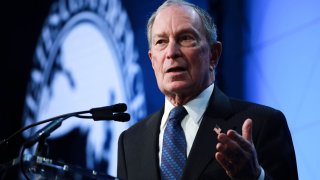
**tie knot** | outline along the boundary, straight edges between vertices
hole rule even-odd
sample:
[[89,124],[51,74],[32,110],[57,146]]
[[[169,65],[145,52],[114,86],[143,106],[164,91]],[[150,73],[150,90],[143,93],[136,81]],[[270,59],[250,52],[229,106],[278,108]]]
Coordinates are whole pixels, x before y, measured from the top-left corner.
[[188,113],[184,107],[182,106],[177,106],[175,107],[170,111],[169,118],[167,119],[171,120],[171,119],[177,122],[181,122],[182,120]]

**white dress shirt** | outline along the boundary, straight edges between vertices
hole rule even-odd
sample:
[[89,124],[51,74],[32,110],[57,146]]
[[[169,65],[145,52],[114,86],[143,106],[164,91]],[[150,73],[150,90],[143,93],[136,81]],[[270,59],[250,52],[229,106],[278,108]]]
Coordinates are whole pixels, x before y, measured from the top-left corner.
[[[187,156],[189,155],[191,148],[197,132],[199,128],[204,113],[207,108],[210,97],[214,88],[214,84],[212,84],[203,91],[194,99],[188,102],[187,104],[183,105],[187,111],[188,113],[184,118],[181,123],[182,128],[186,137],[187,147]],[[166,126],[168,117],[170,112],[174,107],[168,99],[166,97],[165,102],[165,104],[164,113],[161,121],[159,139],[159,158],[160,164],[161,166],[162,148],[164,131]]]

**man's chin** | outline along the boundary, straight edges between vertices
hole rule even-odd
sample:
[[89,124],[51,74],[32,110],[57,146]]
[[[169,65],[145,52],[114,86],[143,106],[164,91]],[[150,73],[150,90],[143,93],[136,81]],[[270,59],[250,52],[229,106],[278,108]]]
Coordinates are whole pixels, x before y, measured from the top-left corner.
[[184,94],[191,90],[192,88],[192,86],[190,84],[182,82],[174,82],[176,83],[171,83],[166,89],[167,92],[175,94]]

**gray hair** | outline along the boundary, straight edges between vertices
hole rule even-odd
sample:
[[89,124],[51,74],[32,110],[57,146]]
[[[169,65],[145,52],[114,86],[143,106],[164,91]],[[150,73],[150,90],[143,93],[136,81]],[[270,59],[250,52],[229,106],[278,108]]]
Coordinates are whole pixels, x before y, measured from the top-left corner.
[[213,21],[210,15],[203,9],[195,5],[188,2],[186,2],[182,0],[167,0],[152,14],[148,21],[147,26],[147,35],[149,47],[149,49],[151,49],[152,39],[152,27],[156,17],[160,11],[167,7],[174,5],[191,7],[199,16],[200,17],[207,41],[211,46],[217,42],[217,33],[216,26]]

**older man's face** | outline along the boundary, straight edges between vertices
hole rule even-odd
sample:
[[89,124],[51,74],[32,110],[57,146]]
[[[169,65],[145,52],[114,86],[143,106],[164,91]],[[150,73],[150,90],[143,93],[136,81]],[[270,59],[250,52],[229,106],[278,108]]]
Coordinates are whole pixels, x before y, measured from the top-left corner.
[[152,35],[151,48],[149,51],[149,56],[152,62],[152,66],[154,70],[159,88],[166,95],[176,94],[186,96],[196,94],[200,92],[210,84],[213,80],[212,72],[208,69],[216,63],[211,49],[206,39],[199,15],[189,7],[173,5],[161,10],[155,19],[152,29]]

